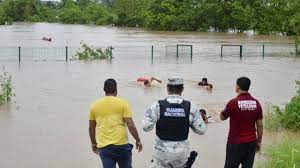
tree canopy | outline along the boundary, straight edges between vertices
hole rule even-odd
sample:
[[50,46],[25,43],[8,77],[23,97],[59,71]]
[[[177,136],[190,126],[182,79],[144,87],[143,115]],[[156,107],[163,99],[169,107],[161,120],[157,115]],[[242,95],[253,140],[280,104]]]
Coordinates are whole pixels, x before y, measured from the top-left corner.
[[232,30],[242,32],[248,30],[253,30],[258,33],[262,34],[279,33],[289,35],[300,35],[300,0],[202,0],[101,0],[63,0],[59,2],[32,0],[0,0],[0,24],[5,24],[5,22],[19,21],[38,22],[57,22],[73,24],[91,24],[104,25],[113,24],[117,26],[122,26],[133,27],[137,26],[157,30],[186,31],[225,31]]

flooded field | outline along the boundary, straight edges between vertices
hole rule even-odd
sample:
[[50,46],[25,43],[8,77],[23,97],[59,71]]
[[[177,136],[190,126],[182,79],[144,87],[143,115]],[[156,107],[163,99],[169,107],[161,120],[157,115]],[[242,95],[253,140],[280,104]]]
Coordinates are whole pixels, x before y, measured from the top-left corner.
[[[184,97],[200,108],[205,108],[217,121],[220,112],[228,100],[235,96],[234,87],[236,78],[242,76],[248,76],[252,81],[251,93],[263,103],[284,104],[295,94],[295,80],[300,79],[300,58],[290,56],[250,57],[244,57],[241,61],[236,50],[228,50],[227,56],[221,59],[218,54],[205,55],[195,51],[195,56],[192,61],[181,56],[178,60],[175,56],[161,57],[152,64],[150,59],[136,52],[132,55],[119,53],[111,62],[105,61],[82,62],[78,61],[24,61],[20,63],[16,61],[0,61],[0,67],[4,67],[13,77],[16,96],[11,104],[0,107],[0,132],[1,136],[0,145],[0,168],[36,167],[53,168],[61,167],[68,168],[97,168],[100,162],[98,157],[91,152],[88,131],[88,111],[90,103],[103,95],[102,86],[105,79],[112,77],[118,80],[119,86],[119,95],[129,100],[134,113],[134,119],[145,147],[141,154],[134,151],[133,162],[135,168],[142,168],[149,167],[153,152],[154,132],[144,133],[141,128],[144,110],[157,100],[166,97],[166,88],[164,84],[145,89],[135,82],[139,76],[154,76],[166,81],[169,76],[182,76],[185,80],[185,86]],[[135,29],[121,29],[105,27],[82,26],[49,24],[22,24],[5,27],[0,27],[0,46],[16,46],[39,47],[47,45],[51,47],[68,45],[77,47],[82,40],[94,45],[105,46],[109,45],[128,46],[145,46],[183,43],[199,45],[198,51],[204,48],[213,49],[216,43],[234,43],[247,42],[252,44],[266,42],[291,43],[290,39],[285,37],[242,35],[227,33],[154,32]],[[223,167],[225,156],[225,148],[228,129],[228,122],[217,122],[209,125],[207,134],[200,136],[190,133],[190,139],[193,149],[199,152],[195,168],[201,167],[214,168]],[[207,77],[214,86],[214,90],[210,93],[197,87],[197,82],[203,77]],[[53,43],[45,43],[39,39],[43,36],[50,36],[54,38]]]

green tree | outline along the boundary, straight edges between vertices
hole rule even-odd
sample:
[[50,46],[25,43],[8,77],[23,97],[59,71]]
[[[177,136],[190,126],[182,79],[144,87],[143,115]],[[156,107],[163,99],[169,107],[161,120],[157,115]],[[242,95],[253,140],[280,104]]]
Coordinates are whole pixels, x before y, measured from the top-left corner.
[[82,9],[86,7],[93,2],[90,0],[76,0],[76,2]]
[[117,17],[115,24],[121,26],[130,26],[143,25],[143,15],[144,9],[146,6],[148,0],[115,0],[113,3],[113,7],[112,7],[114,12]]
[[197,29],[198,21],[195,13],[197,5],[192,3],[190,2],[192,1],[186,1],[182,2],[174,0],[168,0],[164,1],[160,0],[152,0],[147,7],[147,11],[145,13],[145,25],[153,29],[172,30],[195,30]]
[[36,15],[37,13],[37,0],[16,0],[15,3],[14,8],[15,16],[15,20],[22,21],[30,21],[32,16]]
[[104,6],[98,3],[91,3],[85,8],[84,13],[86,15],[88,22],[93,23],[99,25],[103,25],[111,23],[114,19],[113,15],[112,15],[106,10]]
[[64,23],[68,23],[72,24],[73,23],[77,23],[82,24],[87,23],[86,17],[85,16],[81,8],[72,0],[64,0],[64,4],[63,8],[60,9],[59,20]]
[[0,25],[4,24],[6,24],[4,23],[8,21],[8,17],[7,14],[6,14],[4,9],[0,6]]
[[253,12],[250,6],[246,3],[243,2],[245,1],[234,1],[232,5],[233,7],[231,14],[232,20],[232,24],[230,27],[236,30],[242,31],[249,30],[251,29],[251,25],[253,16]]

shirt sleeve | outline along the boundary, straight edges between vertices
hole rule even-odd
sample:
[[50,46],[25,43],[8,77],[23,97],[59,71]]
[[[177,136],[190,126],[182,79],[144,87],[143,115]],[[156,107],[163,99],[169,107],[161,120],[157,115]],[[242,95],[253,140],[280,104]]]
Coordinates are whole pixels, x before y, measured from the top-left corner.
[[125,118],[130,117],[128,118],[132,117],[132,113],[131,108],[128,102],[126,101],[124,102],[123,117]]
[[232,110],[232,101],[228,102],[228,103],[222,112],[223,115],[226,119],[231,116]]
[[160,110],[159,103],[157,102],[155,103],[151,106],[151,107],[147,109],[144,115],[143,122],[143,130],[147,132],[152,130],[154,127],[156,123],[159,119]]
[[190,114],[190,126],[194,133],[195,132],[197,134],[202,135],[206,132],[207,128],[205,123],[202,118],[198,109],[196,108],[192,108]]
[[96,120],[93,108],[93,106],[90,107],[89,120]]

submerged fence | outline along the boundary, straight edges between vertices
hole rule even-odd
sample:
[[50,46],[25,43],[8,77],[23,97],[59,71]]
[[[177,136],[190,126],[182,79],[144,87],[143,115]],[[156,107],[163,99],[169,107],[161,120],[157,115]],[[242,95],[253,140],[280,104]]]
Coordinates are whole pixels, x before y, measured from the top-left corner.
[[[264,43],[194,43],[190,44],[179,44],[147,46],[113,46],[113,57],[119,59],[150,59],[152,62],[157,59],[169,59],[180,58],[191,59],[201,57],[222,57],[222,58],[239,56],[240,58],[245,57],[287,56],[294,56],[300,53],[299,46],[292,44]],[[74,60],[75,52],[81,47],[72,47],[68,46],[60,47],[0,47],[0,60],[23,61],[39,61],[48,60],[65,61]],[[107,48],[105,47],[95,47],[98,48]]]

